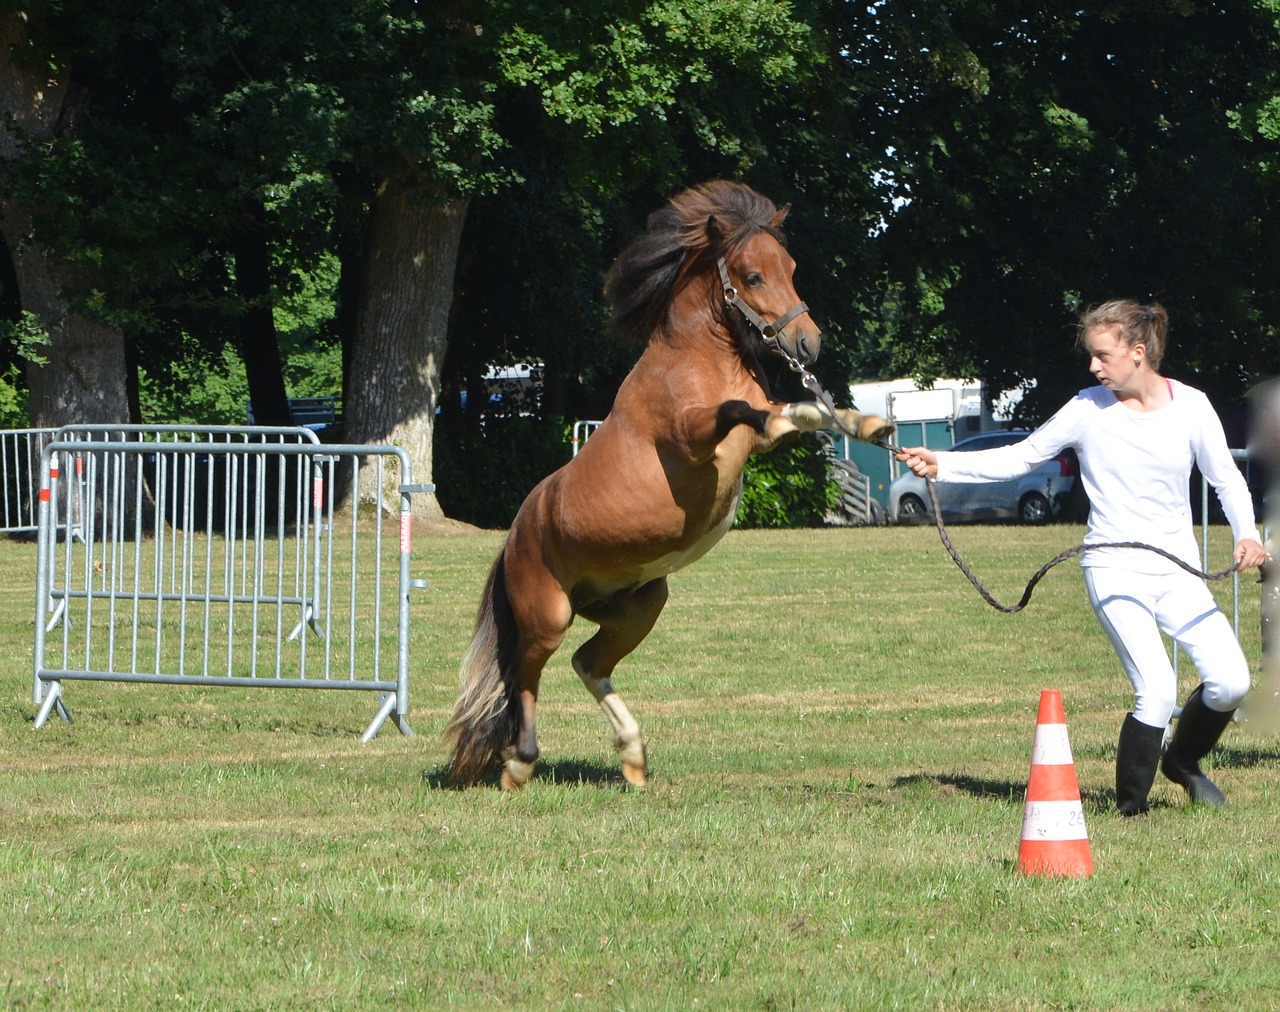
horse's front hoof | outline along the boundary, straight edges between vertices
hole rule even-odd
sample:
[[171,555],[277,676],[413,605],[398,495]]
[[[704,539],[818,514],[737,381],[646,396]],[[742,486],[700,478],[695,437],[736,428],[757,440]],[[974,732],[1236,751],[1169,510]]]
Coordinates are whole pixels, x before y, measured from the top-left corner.
[[875,443],[889,439],[895,433],[895,425],[882,417],[873,415],[862,416],[858,430],[859,438],[865,442]]
[[633,786],[640,788],[646,787],[647,752],[641,740],[637,737],[628,742],[619,744],[619,756],[622,772],[626,781]]

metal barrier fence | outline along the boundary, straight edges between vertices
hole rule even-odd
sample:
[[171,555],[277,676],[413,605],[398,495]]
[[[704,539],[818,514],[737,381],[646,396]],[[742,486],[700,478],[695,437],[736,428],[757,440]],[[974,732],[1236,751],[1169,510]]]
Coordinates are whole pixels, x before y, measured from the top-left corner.
[[[159,451],[167,444],[213,442],[244,445],[297,444],[320,445],[316,432],[302,426],[275,427],[269,426],[252,427],[217,425],[195,426],[171,424],[148,425],[127,423],[79,423],[52,430],[38,430],[53,435],[43,438],[40,451],[50,441],[73,441],[77,443],[111,443],[142,442],[153,444],[152,450]],[[78,450],[52,454],[50,469],[50,501],[63,504],[53,508],[54,516],[65,515],[67,521],[56,525],[58,529],[66,528],[68,536],[83,540],[86,526],[105,528],[103,512],[109,499],[102,489],[89,489],[86,482],[85,458]],[[149,507],[164,516],[153,495],[154,480],[147,480],[142,489]],[[154,479],[154,468],[144,468],[144,475]],[[128,506],[122,498],[116,509],[127,510]],[[242,501],[237,504],[242,512],[248,504]],[[247,488],[241,485],[241,499],[247,494]],[[165,489],[160,489],[160,497],[165,499]],[[177,518],[171,515],[170,522],[176,523]],[[153,452],[149,461],[157,460]]]
[[[1210,484],[1202,476],[1200,480],[1201,527],[1199,539],[1201,552],[1200,565],[1204,572],[1223,568],[1223,560],[1210,558],[1209,533],[1211,510]],[[1231,619],[1237,638],[1240,634],[1240,606],[1241,602],[1240,587],[1241,574],[1237,572],[1230,577],[1232,590]],[[1251,465],[1249,451],[1245,449],[1232,449],[1230,452],[1235,460],[1243,462],[1246,479],[1250,474]],[[1267,517],[1258,517],[1264,541],[1271,536],[1267,528]],[[1178,671],[1180,652],[1175,644],[1173,655],[1174,669]]]
[[[56,428],[35,428],[0,430],[0,487],[4,488],[0,502],[0,534],[38,534],[40,459],[45,444],[62,439],[95,439],[156,441],[286,441],[319,443],[316,433],[304,427],[246,427],[112,424],[77,424]],[[58,475],[60,496],[52,506],[59,528],[65,528],[72,537],[79,537],[83,518],[84,490],[78,460],[74,454],[64,462],[68,470],[65,475]]]
[[827,461],[828,474],[838,483],[838,512],[834,511],[828,514],[828,522],[850,526],[883,525],[887,519],[883,508],[871,493],[871,480],[851,458],[849,436],[818,432],[817,438]]
[[602,423],[602,420],[579,420],[574,422],[571,439],[572,456],[576,456],[581,446]]
[[[411,494],[434,487],[413,484],[409,457],[398,447],[337,444],[321,446],[292,430],[225,430],[222,441],[185,442],[175,427],[153,441],[127,438],[137,432],[115,429],[96,439],[83,430],[52,441],[42,452],[33,689],[39,729],[53,711],[69,722],[62,683],[83,680],[187,685],[360,690],[380,693],[381,703],[361,740],[371,740],[388,717],[407,736],[409,591],[425,583],[410,578]],[[60,499],[58,458],[77,458],[84,519],[81,538],[59,537],[52,504]]]
[[[0,480],[3,484],[3,500],[0,504],[0,534],[37,533],[39,508],[38,485],[40,456],[43,445],[55,438],[60,430],[51,428],[0,430]],[[57,504],[56,515],[65,527],[73,529],[78,522],[78,501],[74,496],[74,484],[66,483],[67,496]]]

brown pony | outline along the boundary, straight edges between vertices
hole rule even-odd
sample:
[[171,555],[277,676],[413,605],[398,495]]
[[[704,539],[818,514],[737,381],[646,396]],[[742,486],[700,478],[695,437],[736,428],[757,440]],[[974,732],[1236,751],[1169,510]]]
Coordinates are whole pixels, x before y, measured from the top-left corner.
[[[667,576],[707,553],[733,524],[746,458],[800,433],[838,425],[828,410],[815,403],[774,403],[756,355],[767,348],[802,366],[815,360],[821,334],[792,286],[793,264],[779,228],[787,212],[744,185],[717,180],[685,191],[649,217],[646,231],[623,250],[607,276],[605,293],[613,308],[611,330],[644,345],[644,352],[618,391],[612,411],[571,461],[537,485],[524,502],[486,582],[472,641],[461,663],[461,693],[444,736],[453,744],[451,771],[456,781],[469,786],[502,761],[502,787],[518,790],[529,781],[539,754],[534,715],[541,672],[579,614],[600,627],[573,655],[572,665],[610,723],[626,780],[638,786],[645,783],[646,753],[639,726],[611,685],[612,670],[650,633],[668,597]],[[886,437],[893,428],[883,419],[840,408],[840,423],[870,442]]]

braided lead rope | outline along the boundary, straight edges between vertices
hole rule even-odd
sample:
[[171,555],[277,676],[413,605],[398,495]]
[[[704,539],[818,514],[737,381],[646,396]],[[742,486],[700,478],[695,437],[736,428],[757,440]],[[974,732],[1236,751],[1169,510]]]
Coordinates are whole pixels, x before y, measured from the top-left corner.
[[[1224,579],[1237,571],[1237,563],[1219,572],[1206,573],[1188,564],[1168,551],[1155,546],[1139,542],[1115,542],[1077,545],[1060,553],[1041,567],[1029,580],[1018,603],[1014,605],[1005,605],[995,598],[965,562],[952,542],[944,523],[933,479],[926,479],[936,527],[943,545],[953,561],[985,601],[995,609],[1010,614],[1018,612],[1027,606],[1037,584],[1054,567],[1089,550],[1117,548],[1146,550],[1160,555],[1187,572],[1204,580],[1213,581]],[[811,391],[829,412],[838,428],[851,438],[860,439],[858,433],[850,429],[841,419],[831,397],[822,387],[814,375],[779,345],[774,348],[787,362],[792,371],[800,375],[803,386]],[[904,451],[885,440],[879,440],[875,443],[895,455]]]
[[[1237,571],[1237,564],[1219,572],[1206,573],[1190,565],[1171,553],[1158,547],[1138,542],[1114,542],[1077,545],[1060,553],[1041,567],[1028,582],[1019,602],[1012,606],[1001,603],[989,592],[968,566],[952,543],[943,521],[934,481],[926,479],[936,526],[942,543],[957,566],[987,603],[1001,612],[1012,614],[1026,607],[1038,582],[1055,566],[1088,550],[1117,548],[1146,550],[1162,556],[1189,573],[1202,579],[1213,581],[1224,579]],[[902,451],[882,441],[878,444],[894,453]]]

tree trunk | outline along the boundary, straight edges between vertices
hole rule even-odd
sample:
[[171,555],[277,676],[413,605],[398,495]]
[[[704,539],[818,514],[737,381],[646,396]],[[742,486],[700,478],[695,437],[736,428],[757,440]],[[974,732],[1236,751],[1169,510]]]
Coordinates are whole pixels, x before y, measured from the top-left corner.
[[[51,343],[43,352],[47,363],[27,365],[31,425],[49,428],[70,422],[125,423],[129,417],[124,340],[120,332],[68,308],[63,293],[86,293],[93,288],[91,273],[75,267],[42,242],[34,227],[34,209],[11,202],[0,203],[0,229],[11,252],[22,310],[33,314],[48,332]],[[67,71],[52,79],[35,62],[27,63],[15,58],[27,36],[26,14],[12,11],[0,15],[0,59],[6,60],[0,78],[0,113],[9,115],[29,137],[50,138],[73,132],[85,98],[71,87]],[[20,140],[0,123],[0,162],[12,160],[20,154]]]
[[246,303],[246,309],[239,327],[242,360],[245,366],[253,421],[255,425],[290,426],[293,420],[286,389],[272,302],[270,262],[270,249],[266,230],[266,210],[260,204],[245,214],[245,231],[235,239],[234,251],[237,292]]
[[[410,458],[415,485],[432,482],[432,438],[457,255],[468,202],[463,197],[436,204],[416,186],[413,174],[406,170],[392,174],[381,186],[372,205],[353,344],[344,393],[345,438],[351,443],[390,444],[402,447]],[[443,513],[434,494],[417,494],[412,498],[414,518],[430,522],[442,519]]]
[[130,420],[124,339],[119,331],[67,308],[60,295],[65,290],[81,290],[88,280],[36,241],[22,242],[29,231],[14,227],[12,208],[5,207],[0,225],[8,242],[22,249],[14,258],[23,310],[32,313],[47,330],[51,344],[44,350],[45,364],[28,363],[26,372],[29,394],[29,413],[31,426],[52,428],[71,423],[125,423]]

